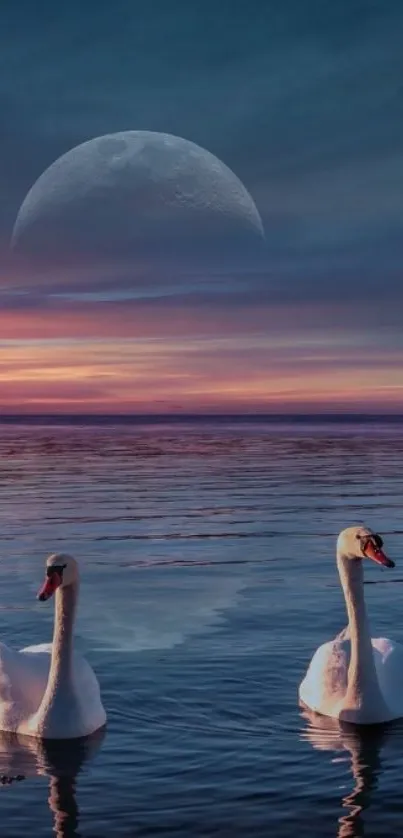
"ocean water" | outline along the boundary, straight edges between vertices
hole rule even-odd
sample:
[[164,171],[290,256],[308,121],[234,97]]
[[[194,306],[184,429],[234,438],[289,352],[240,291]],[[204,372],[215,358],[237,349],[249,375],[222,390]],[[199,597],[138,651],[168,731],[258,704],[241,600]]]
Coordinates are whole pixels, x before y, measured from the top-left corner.
[[328,423],[238,423],[220,422],[58,426],[0,425],[0,640],[16,648],[51,639],[54,604],[35,601],[48,552],[69,551],[79,560],[82,580],[75,641],[97,671],[109,720],[105,733],[80,746],[24,747],[0,735],[0,826],[2,836],[126,836],[309,836],[313,838],[368,836],[401,836],[403,811],[403,724],[367,731],[334,731],[304,716],[298,706],[298,687],[314,649],[344,628],[346,617],[335,564],[335,540],[340,529],[362,520],[381,532],[397,569],[387,572],[368,562],[365,591],[374,634],[403,640],[403,425]]

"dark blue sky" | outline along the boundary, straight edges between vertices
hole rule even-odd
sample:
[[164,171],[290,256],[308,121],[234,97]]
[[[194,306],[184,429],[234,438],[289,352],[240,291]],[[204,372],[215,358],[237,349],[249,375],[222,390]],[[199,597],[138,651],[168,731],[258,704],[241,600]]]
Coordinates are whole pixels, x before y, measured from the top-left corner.
[[169,132],[190,139],[216,154],[238,174],[253,196],[264,219],[273,267],[288,277],[356,277],[372,291],[376,277],[398,282],[402,252],[403,210],[402,94],[403,74],[403,5],[399,2],[364,0],[299,0],[276,2],[154,2],[148,5],[134,2],[78,3],[16,2],[4,8],[0,47],[2,124],[0,165],[2,182],[1,231],[8,236],[24,193],[47,165],[69,148],[96,135],[132,128]]
[[[102,3],[73,1],[60,6],[52,2],[16,0],[3,8],[0,35],[2,130],[0,136],[0,172],[2,187],[0,234],[4,271],[9,270],[7,245],[19,206],[31,184],[53,160],[74,146],[98,135],[132,128],[173,133],[205,147],[232,168],[250,192],[263,219],[267,240],[265,257],[244,280],[244,290],[232,304],[238,311],[257,302],[269,307],[289,305],[294,324],[308,305],[317,311],[316,324],[334,326],[334,304],[340,331],[357,328],[370,339],[376,329],[387,330],[394,349],[401,351],[403,224],[403,4],[398,0],[271,0],[155,1],[148,4],[118,0]],[[234,278],[228,275],[221,300],[217,295],[215,305],[223,305]],[[25,297],[13,301],[17,309],[37,304]]]

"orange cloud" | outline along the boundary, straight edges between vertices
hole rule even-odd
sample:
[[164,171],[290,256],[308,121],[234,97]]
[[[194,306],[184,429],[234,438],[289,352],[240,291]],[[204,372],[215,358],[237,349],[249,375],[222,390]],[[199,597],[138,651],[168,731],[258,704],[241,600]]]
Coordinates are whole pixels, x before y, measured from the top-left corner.
[[388,352],[372,354],[366,347],[356,349],[352,360],[351,347],[343,342],[299,334],[293,342],[284,337],[252,336],[194,338],[182,337],[158,339],[48,340],[3,341],[0,356],[0,407],[2,411],[118,412],[215,411],[276,411],[302,409],[363,408],[374,405],[392,409],[402,402],[401,354]]

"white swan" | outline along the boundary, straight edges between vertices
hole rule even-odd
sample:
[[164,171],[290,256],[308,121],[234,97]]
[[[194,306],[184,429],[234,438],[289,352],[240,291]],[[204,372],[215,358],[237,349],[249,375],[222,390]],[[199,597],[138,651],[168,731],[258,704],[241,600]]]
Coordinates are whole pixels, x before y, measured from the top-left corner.
[[85,659],[73,650],[73,628],[79,585],[79,576],[77,563],[72,557],[64,554],[53,554],[46,561],[46,580],[38,595],[38,600],[45,601],[55,593],[55,614],[53,643],[29,647],[17,652],[0,643],[0,730],[47,739],[69,739],[88,736],[105,725],[106,715],[101,701],[98,681],[92,669]]
[[340,533],[337,544],[337,564],[346,603],[349,623],[347,628],[333,640],[319,647],[313,657],[305,677],[299,688],[299,697],[303,705],[320,714],[356,724],[369,724],[380,723],[403,717],[403,646],[385,638],[370,639],[364,596],[362,558],[369,558],[386,567],[394,567],[394,562],[389,559],[382,550],[383,543],[381,537],[362,525],[348,528]]

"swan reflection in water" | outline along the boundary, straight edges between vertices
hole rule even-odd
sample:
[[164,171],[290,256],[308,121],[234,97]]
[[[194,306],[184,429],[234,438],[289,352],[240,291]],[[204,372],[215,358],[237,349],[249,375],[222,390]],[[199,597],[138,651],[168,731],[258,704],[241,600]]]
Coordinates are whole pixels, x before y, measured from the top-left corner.
[[362,813],[369,808],[374,790],[376,790],[382,769],[381,751],[391,748],[401,751],[403,744],[403,725],[401,721],[382,725],[356,726],[323,716],[304,708],[300,713],[307,723],[301,732],[301,739],[310,742],[315,749],[346,754],[346,760],[350,761],[354,784],[353,789],[341,799],[342,806],[350,811],[338,819],[337,838],[362,838],[365,834]]
[[44,740],[0,731],[0,783],[4,786],[36,776],[49,776],[49,806],[54,818],[54,831],[58,838],[71,838],[78,835],[79,812],[75,797],[76,779],[84,764],[95,757],[102,744],[106,731],[105,727],[90,736],[72,740]]

